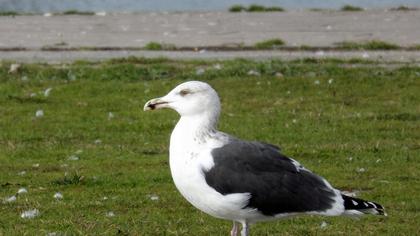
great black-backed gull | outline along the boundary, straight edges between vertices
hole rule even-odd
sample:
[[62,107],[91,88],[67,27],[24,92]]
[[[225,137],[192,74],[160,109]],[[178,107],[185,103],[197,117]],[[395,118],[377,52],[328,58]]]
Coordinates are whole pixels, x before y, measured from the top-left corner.
[[163,97],[150,100],[144,106],[144,111],[165,108],[170,108],[178,112],[181,116],[172,133],[170,140],[170,168],[174,183],[180,192],[192,205],[206,213],[215,217],[233,221],[232,236],[236,236],[239,232],[239,224],[242,225],[241,236],[247,236],[250,223],[303,214],[310,214],[331,216],[372,214],[385,215],[384,208],[376,203],[344,195],[338,190],[334,188],[323,178],[306,169],[298,162],[282,154],[278,147],[267,143],[244,141],[231,136],[216,129],[221,108],[219,98],[215,90],[206,83],[197,81],[189,81],[179,85]]

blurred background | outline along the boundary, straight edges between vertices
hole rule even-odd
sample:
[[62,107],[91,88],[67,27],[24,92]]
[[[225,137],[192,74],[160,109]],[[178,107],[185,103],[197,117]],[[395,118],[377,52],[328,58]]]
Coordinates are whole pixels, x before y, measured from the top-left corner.
[[60,0],[0,0],[0,9],[4,11],[35,12],[41,13],[46,12],[65,11],[71,9],[83,11],[98,11],[125,12],[148,11],[191,11],[198,10],[202,11],[215,10],[224,10],[232,5],[237,4],[249,5],[250,4],[257,4],[274,6],[278,5],[289,9],[310,8],[328,8],[337,9],[346,4],[369,8],[386,8],[391,6],[402,5],[411,7],[420,6],[419,0],[327,0],[260,0],[256,1],[250,0],[214,0],[210,1],[200,0],[179,0],[175,1],[159,0],[149,1],[151,0]]

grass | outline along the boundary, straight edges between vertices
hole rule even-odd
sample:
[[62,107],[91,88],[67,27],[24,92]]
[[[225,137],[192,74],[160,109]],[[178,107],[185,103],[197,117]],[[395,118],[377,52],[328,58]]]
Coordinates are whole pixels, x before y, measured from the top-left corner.
[[251,12],[275,12],[273,11],[280,12],[285,11],[284,8],[277,6],[266,7],[266,6],[256,4],[252,4],[248,7],[246,7],[242,5],[234,5],[229,8],[229,12],[240,12],[244,11]]
[[60,15],[95,15],[95,12],[89,11],[81,11],[73,9],[72,9],[65,11],[61,13],[58,14]]
[[260,41],[262,42],[258,42],[253,46],[257,49],[274,49],[285,45],[285,42],[283,40],[279,39],[268,39],[270,40]]
[[389,9],[392,11],[415,11],[419,9],[410,7],[407,6],[402,5],[394,8]]
[[344,11],[363,11],[364,9],[360,7],[356,6],[349,5],[345,5],[339,10]]
[[247,8],[242,5],[234,5],[229,8],[229,12],[239,12],[246,11]]
[[[64,235],[227,235],[232,222],[216,219],[198,211],[181,197],[171,180],[167,157],[169,136],[179,116],[172,111],[166,110],[144,113],[141,108],[147,100],[164,94],[176,85],[187,80],[201,80],[209,82],[220,94],[223,108],[220,129],[245,139],[266,141],[281,146],[284,153],[295,158],[308,168],[325,177],[338,189],[359,191],[359,197],[377,201],[387,208],[388,218],[369,216],[357,221],[349,218],[308,216],[252,225],[251,233],[257,235],[417,235],[420,218],[419,138],[420,114],[420,99],[418,95],[420,67],[413,65],[391,66],[361,61],[354,63],[350,61],[306,59],[289,62],[236,60],[230,61],[173,61],[166,59],[123,58],[100,63],[80,62],[62,65],[24,64],[17,73],[8,73],[10,63],[3,61],[0,67],[0,235],[46,235],[53,232]],[[40,215],[33,219],[20,219],[21,212],[35,208],[39,210]],[[29,193],[18,195],[16,202],[2,203],[3,199],[14,195],[20,187],[25,187]],[[63,200],[57,200],[52,196],[57,192],[63,193]],[[34,113],[41,108],[45,116],[36,118]],[[259,75],[247,75],[250,70],[258,71]],[[43,94],[47,88],[52,88],[48,97]],[[204,73],[196,74],[198,68],[204,69]],[[319,227],[325,220],[327,227]],[[283,73],[282,77],[275,76],[277,72]]]
[[417,44],[410,47],[412,50],[420,50],[420,44]]
[[398,49],[401,47],[395,44],[383,41],[377,40],[370,40],[372,41],[359,42],[345,41],[337,43],[336,44],[338,48],[349,50],[358,50],[362,49],[367,50],[393,50]]
[[26,15],[31,15],[28,13],[21,13],[14,11],[0,11],[0,16],[11,16]]
[[149,50],[175,50],[176,48],[176,46],[172,44],[167,44],[155,42],[150,42],[145,45],[144,49]]

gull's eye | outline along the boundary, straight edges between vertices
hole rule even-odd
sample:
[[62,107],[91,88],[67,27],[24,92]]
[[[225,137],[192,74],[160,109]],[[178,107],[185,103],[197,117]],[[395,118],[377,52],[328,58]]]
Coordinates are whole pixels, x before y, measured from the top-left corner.
[[185,96],[191,93],[191,91],[187,89],[184,89],[179,92],[179,93],[181,96]]

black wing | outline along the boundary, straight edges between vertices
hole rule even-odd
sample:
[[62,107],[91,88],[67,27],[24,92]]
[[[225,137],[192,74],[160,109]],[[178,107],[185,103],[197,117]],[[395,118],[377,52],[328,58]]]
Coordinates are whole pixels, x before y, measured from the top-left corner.
[[250,193],[251,197],[247,207],[255,208],[266,215],[272,215],[283,213],[313,211],[323,211],[331,208],[334,202],[335,192],[325,184],[322,178],[303,168],[299,168],[295,165],[295,161],[281,154],[277,147],[269,144],[254,142],[247,142],[239,140],[232,140],[229,143],[212,151],[215,165],[210,170],[203,170],[207,184],[222,194],[241,193]]

